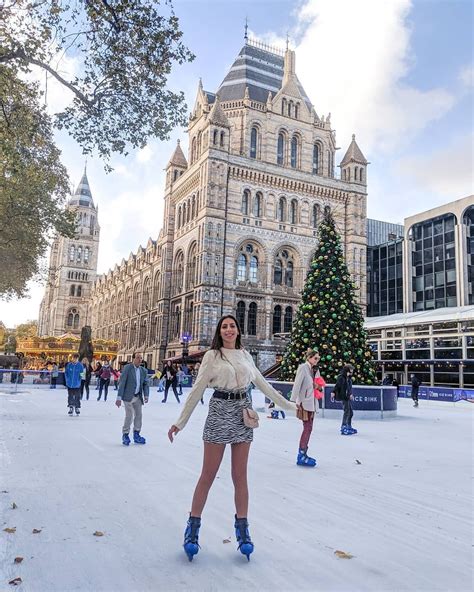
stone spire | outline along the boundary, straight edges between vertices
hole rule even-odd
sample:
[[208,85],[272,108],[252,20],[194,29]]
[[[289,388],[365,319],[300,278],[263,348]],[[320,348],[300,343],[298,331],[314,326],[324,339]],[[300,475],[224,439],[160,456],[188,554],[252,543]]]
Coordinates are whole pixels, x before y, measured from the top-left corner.
[[363,154],[360,149],[355,139],[355,134],[353,134],[351,143],[345,155],[340,164],[340,166],[344,166],[352,162],[360,164],[367,165],[368,162]]
[[230,127],[229,122],[220,104],[219,95],[217,94],[209,114],[209,122],[213,124],[225,127]]
[[168,167],[171,166],[175,166],[187,168],[188,164],[184,154],[180,146],[180,139],[177,140],[177,145],[168,163]]

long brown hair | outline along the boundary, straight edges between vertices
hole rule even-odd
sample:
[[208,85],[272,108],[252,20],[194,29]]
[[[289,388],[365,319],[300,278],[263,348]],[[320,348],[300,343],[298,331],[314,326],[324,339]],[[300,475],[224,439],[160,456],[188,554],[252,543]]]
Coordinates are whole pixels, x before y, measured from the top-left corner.
[[[238,332],[235,345],[235,349],[242,349],[241,338],[241,331],[239,323],[237,319],[233,315],[229,314],[221,317],[218,323],[211,345],[210,349],[220,351],[223,346],[223,342],[221,334],[221,329],[223,322],[227,319],[231,319],[235,324],[237,328]],[[222,358],[222,351],[221,356]]]

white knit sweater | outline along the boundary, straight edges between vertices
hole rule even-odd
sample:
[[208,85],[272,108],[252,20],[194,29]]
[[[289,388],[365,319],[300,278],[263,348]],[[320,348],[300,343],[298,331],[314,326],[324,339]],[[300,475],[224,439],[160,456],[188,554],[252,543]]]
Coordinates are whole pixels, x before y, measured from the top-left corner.
[[222,348],[222,358],[220,351],[210,350],[204,355],[195,384],[188,396],[181,414],[178,420],[174,425],[182,431],[207,387],[213,388],[217,390],[242,390],[248,388],[251,382],[269,398],[282,408],[291,410],[295,407],[268,383],[256,367],[252,357],[248,352],[242,349],[230,349]]

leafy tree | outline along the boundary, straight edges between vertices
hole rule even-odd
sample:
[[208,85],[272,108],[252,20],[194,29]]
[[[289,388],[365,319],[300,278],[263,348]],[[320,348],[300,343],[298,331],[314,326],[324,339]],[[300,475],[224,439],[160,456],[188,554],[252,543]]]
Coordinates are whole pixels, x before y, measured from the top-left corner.
[[304,359],[304,354],[308,348],[318,349],[321,356],[320,367],[321,373],[327,382],[334,382],[342,366],[349,363],[355,367],[355,378],[359,383],[370,384],[375,382],[375,372],[371,359],[371,352],[367,342],[367,336],[363,326],[363,317],[355,296],[355,288],[345,263],[340,239],[331,214],[327,212],[319,228],[319,243],[308,274],[289,343],[285,352],[281,368],[283,377],[289,380],[293,379],[298,366]]
[[[181,41],[182,34],[170,0],[80,0],[76,2],[64,2],[41,0],[7,0],[2,10],[5,25],[0,53],[0,64],[13,64],[26,74],[36,67],[53,77],[71,92],[72,101],[65,110],[55,116],[55,126],[66,129],[87,154],[95,151],[107,161],[112,152],[125,153],[130,145],[133,149],[145,146],[149,137],[168,139],[170,131],[177,125],[184,125],[186,120],[186,107],[183,93],[167,89],[167,78],[174,63],[182,64],[195,58]],[[77,71],[68,78],[61,61],[64,55],[72,57]]]
[[15,330],[15,334],[17,339],[23,339],[31,337],[36,337],[38,334],[38,320],[30,320],[25,323],[19,324]]
[[74,214],[65,210],[64,204],[68,189],[68,178],[66,170],[59,161],[60,153],[53,141],[51,121],[40,104],[37,86],[19,79],[15,66],[0,66],[0,75],[0,163],[0,298],[24,297],[27,281],[39,273],[40,259],[45,251],[50,237],[54,232],[71,237],[75,234]]

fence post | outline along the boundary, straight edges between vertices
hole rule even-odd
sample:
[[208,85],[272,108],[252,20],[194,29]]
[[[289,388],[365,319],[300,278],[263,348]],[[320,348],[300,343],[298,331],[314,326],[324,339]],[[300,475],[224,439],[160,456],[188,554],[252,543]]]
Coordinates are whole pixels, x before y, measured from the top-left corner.
[[384,417],[384,413],[383,415],[384,410],[383,401],[383,387],[380,387],[380,397],[381,415],[381,419],[385,418]]

